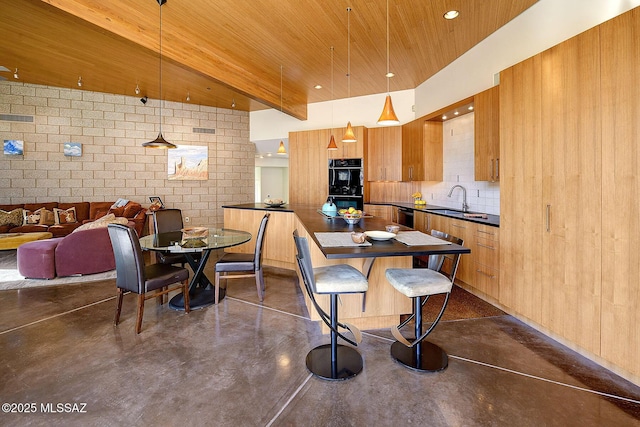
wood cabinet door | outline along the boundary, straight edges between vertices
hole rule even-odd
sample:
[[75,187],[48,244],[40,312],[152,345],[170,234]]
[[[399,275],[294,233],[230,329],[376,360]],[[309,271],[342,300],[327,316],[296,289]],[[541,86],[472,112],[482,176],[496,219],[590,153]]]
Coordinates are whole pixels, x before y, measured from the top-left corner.
[[474,96],[474,141],[475,163],[475,181],[489,181],[494,182],[500,180],[500,151],[499,86],[495,86]]
[[289,160],[289,203],[296,204],[304,204],[321,207],[328,195],[328,153],[327,147],[330,136],[330,129],[295,132],[289,133],[289,143],[290,147]]
[[640,66],[640,10],[636,8],[601,25],[602,119],[603,151],[602,176],[603,181],[602,238],[602,314],[601,356],[640,378],[640,335],[638,331],[640,320],[640,147],[638,139],[640,132]]
[[542,79],[541,56],[537,55],[502,71],[500,78],[500,157],[503,161],[501,180],[500,220],[500,302],[515,312],[536,322],[541,323],[542,299],[541,285],[542,246],[540,242],[544,227],[544,214],[542,194],[542,103]]
[[545,218],[545,229],[542,235],[543,252],[542,275],[542,324],[574,343],[596,354],[600,353],[601,275],[601,201],[602,193],[601,170],[600,57],[599,32],[598,27],[572,38],[542,53],[542,128],[543,172],[543,206]]
[[422,181],[424,176],[423,168],[424,142],[424,119],[417,119],[402,126],[402,181]]
[[402,177],[402,126],[394,126],[392,127],[381,127],[368,129],[368,147],[367,154],[368,176],[367,181],[401,181]]
[[472,222],[454,219],[449,219],[449,234],[459,238],[463,239],[463,245],[471,249],[472,251],[470,254],[465,254],[461,255],[456,276],[456,280],[459,280],[469,285],[474,286],[475,270],[475,253],[473,250],[475,246],[476,224]]
[[421,161],[423,165],[421,169],[423,174],[420,180],[429,181],[443,181],[443,123],[439,121],[425,121],[423,128],[423,155]]

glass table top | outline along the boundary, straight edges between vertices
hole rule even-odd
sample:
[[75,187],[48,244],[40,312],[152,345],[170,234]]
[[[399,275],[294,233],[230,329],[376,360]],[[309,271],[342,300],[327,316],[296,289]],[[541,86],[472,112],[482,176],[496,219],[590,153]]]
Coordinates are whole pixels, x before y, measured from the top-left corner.
[[245,231],[222,228],[200,228],[197,233],[191,232],[175,231],[171,232],[147,235],[140,238],[140,242],[141,248],[149,250],[176,252],[174,253],[197,252],[207,250],[224,248],[239,245],[248,241],[252,238],[251,233]]

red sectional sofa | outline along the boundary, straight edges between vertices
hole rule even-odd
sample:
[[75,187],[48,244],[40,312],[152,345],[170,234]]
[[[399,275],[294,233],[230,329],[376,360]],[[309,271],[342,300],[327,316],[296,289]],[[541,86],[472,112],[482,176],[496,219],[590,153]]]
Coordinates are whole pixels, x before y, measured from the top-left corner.
[[41,208],[48,210],[53,212],[54,208],[58,209],[65,210],[75,207],[76,217],[76,222],[71,223],[47,225],[41,224],[0,224],[0,233],[52,232],[53,237],[59,237],[66,236],[85,223],[93,221],[109,213],[113,213],[118,217],[123,217],[127,218],[140,237],[143,230],[146,219],[146,213],[147,209],[142,207],[139,203],[133,202],[128,202],[125,206],[118,208],[112,208],[113,202],[85,202],[69,203],[47,202],[45,203],[11,204],[0,205],[0,209],[6,212],[10,212],[16,209],[21,209],[33,212]]

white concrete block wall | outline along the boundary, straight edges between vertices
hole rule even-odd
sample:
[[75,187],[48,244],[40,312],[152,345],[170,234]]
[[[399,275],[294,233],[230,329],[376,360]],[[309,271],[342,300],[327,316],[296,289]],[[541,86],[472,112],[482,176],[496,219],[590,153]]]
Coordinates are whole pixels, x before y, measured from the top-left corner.
[[[1,155],[0,160],[0,204],[36,202],[109,201],[122,197],[148,205],[148,196],[160,196],[168,207],[180,208],[191,220],[190,225],[223,226],[222,204],[252,202],[254,197],[255,147],[249,140],[249,114],[245,112],[183,103],[164,102],[162,109],[162,132],[167,140],[179,145],[207,145],[209,149],[209,181],[168,181],[167,176],[167,151],[142,148],[141,144],[157,137],[160,120],[160,103],[150,98],[145,106],[136,97],[34,85],[6,81],[0,83],[0,114],[34,116],[33,122],[0,121],[0,140],[24,140],[24,156]],[[82,157],[64,157],[63,146],[65,142],[82,142]],[[193,133],[193,127],[217,129],[215,134]]]

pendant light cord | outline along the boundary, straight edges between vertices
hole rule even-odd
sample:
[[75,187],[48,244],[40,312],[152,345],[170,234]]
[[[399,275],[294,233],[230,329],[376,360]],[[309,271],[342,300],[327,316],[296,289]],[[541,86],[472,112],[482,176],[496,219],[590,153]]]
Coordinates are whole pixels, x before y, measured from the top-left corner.
[[162,134],[162,111],[163,107],[162,86],[162,8],[163,2],[160,2],[160,23],[159,28],[160,32],[159,43],[159,52],[160,56],[159,67],[159,88],[160,110],[160,120],[159,133]]
[[387,63],[387,75],[386,73],[387,81],[387,89],[388,95],[390,92],[390,76],[389,78],[390,70],[390,53],[389,44],[390,46],[389,37],[389,0],[387,0],[386,3],[386,23],[387,41],[386,45]]
[[350,16],[351,8],[347,6],[348,18],[348,47],[347,45],[348,51],[348,68],[347,72],[348,82],[348,98],[350,98]]

